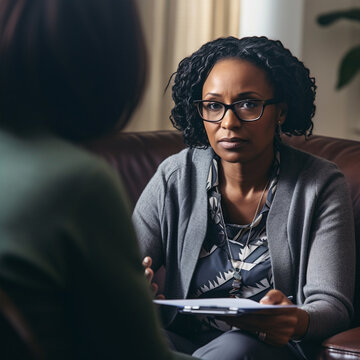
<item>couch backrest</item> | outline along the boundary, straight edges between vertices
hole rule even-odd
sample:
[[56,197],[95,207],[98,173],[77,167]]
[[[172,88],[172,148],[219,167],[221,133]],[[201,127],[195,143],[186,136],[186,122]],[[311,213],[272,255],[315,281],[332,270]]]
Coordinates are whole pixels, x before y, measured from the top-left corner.
[[146,132],[118,133],[86,145],[91,150],[99,154],[107,160],[118,172],[127,188],[129,197],[133,205],[134,205],[146,185],[155,172],[159,164],[167,157],[178,152],[185,147],[180,133],[176,131],[150,131]]
[[[119,133],[86,145],[91,150],[103,156],[119,173],[127,189],[131,201],[134,205],[140,194],[162,160],[184,148],[181,132],[173,131],[153,131],[153,132]],[[312,135],[307,141],[304,137],[283,137],[283,141],[295,147],[335,162],[344,174],[348,183],[353,203],[357,249],[357,254],[360,254],[360,142],[323,136]],[[356,293],[355,299],[356,315],[354,324],[360,325],[360,255],[358,257],[357,268]]]

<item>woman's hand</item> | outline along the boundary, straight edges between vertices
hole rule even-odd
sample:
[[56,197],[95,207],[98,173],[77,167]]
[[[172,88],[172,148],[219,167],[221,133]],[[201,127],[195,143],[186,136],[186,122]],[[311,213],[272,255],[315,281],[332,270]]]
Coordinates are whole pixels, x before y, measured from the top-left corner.
[[153,282],[153,278],[154,274],[153,270],[151,268],[152,262],[152,258],[148,256],[146,256],[143,260],[142,264],[145,269],[145,276],[148,281],[149,281],[151,290],[153,294],[153,296],[157,299],[165,299],[165,296],[162,294],[158,294],[158,288],[159,288],[157,283]]
[[[288,343],[291,338],[297,339],[301,338],[305,335],[308,325],[309,320],[308,315],[305,311],[298,308],[278,308],[280,309],[263,310],[252,313],[247,313],[238,317],[223,317],[222,319],[231,325],[246,331],[257,334],[265,342],[274,346],[282,346]],[[280,290],[270,290],[260,301],[261,304],[277,305],[291,305],[293,304]]]

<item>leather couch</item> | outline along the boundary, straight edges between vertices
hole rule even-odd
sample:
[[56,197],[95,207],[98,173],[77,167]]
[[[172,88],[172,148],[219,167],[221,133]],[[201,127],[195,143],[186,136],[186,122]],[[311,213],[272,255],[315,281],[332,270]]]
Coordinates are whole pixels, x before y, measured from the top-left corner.
[[[127,189],[130,200],[134,205],[145,186],[154,173],[160,162],[170,155],[180,151],[184,146],[181,133],[174,131],[154,131],[152,132],[118,133],[86,145],[90,150],[105,158],[119,173]],[[357,249],[357,255],[360,254],[360,142],[322,136],[313,135],[307,140],[303,137],[283,137],[283,141],[295,147],[335,162],[344,174],[350,188],[354,211]],[[336,335],[324,341],[319,349],[315,358],[324,360],[333,359],[360,359],[360,259],[358,255],[356,280],[355,315],[351,329]]]

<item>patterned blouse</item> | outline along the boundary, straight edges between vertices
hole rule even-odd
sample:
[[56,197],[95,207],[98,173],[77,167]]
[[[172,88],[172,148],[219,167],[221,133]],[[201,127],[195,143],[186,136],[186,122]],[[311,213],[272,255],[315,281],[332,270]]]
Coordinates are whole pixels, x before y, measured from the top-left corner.
[[[268,246],[266,230],[266,220],[275,193],[278,180],[280,165],[280,154],[277,150],[273,165],[268,194],[264,205],[254,221],[249,240],[248,240],[250,225],[224,224],[221,203],[221,196],[218,185],[218,157],[215,156],[210,167],[207,184],[207,189],[209,205],[209,217],[207,234],[202,247],[197,265],[194,272],[190,287],[188,298],[209,298],[234,296],[258,301],[273,287],[271,263]],[[226,238],[227,233],[229,240],[229,244],[234,262],[238,262],[242,277],[241,286],[235,293],[232,286],[234,273],[229,254],[229,250]],[[226,225],[226,232],[224,230]]]

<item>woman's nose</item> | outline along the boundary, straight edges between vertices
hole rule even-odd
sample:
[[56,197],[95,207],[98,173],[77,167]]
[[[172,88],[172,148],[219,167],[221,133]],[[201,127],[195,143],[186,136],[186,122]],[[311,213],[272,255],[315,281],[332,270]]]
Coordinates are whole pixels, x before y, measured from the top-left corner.
[[227,110],[222,120],[221,125],[223,128],[230,129],[237,128],[242,126],[242,122],[237,116],[232,109],[227,109]]

